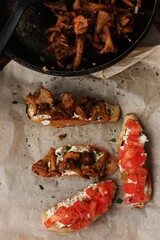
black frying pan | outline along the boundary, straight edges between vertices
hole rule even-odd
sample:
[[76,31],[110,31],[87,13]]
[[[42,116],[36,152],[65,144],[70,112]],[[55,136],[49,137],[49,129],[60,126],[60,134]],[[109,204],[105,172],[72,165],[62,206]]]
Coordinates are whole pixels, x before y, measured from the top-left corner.
[[[134,33],[130,34],[129,38],[131,39],[131,42],[124,38],[119,41],[116,44],[119,50],[116,54],[99,55],[94,51],[90,52],[86,52],[81,65],[80,69],[76,71],[72,71],[62,70],[57,66],[56,61],[54,54],[48,53],[47,49],[48,43],[47,39],[44,33],[46,29],[54,24],[55,20],[50,10],[41,3],[36,4],[28,8],[25,12],[15,31],[7,45],[6,54],[13,59],[19,63],[29,68],[40,72],[49,74],[54,75],[69,76],[82,75],[89,74],[101,70],[110,66],[117,62],[126,56],[137,46],[148,30],[156,10],[158,0],[143,0],[143,6],[144,14],[137,17],[135,26]],[[9,17],[16,6],[18,1],[16,0],[7,0],[9,1],[0,0],[0,28],[1,30]],[[44,72],[44,65],[49,70]],[[93,66],[93,63],[96,63],[96,66]]]

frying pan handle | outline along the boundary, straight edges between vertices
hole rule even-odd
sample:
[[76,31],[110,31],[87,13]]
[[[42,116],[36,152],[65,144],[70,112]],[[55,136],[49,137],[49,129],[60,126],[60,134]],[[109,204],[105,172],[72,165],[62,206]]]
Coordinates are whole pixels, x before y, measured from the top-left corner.
[[4,53],[4,55],[3,53],[0,57],[0,71],[4,70],[3,69],[12,59]]
[[23,13],[24,9],[20,4],[19,4],[13,13],[10,17],[9,19],[0,33],[0,56],[10,38],[20,19]]

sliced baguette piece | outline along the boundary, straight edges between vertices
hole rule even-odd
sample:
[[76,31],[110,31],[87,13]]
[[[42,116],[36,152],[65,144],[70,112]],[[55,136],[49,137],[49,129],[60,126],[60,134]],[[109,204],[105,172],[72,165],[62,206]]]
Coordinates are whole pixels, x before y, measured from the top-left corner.
[[120,114],[120,107],[117,105],[108,104],[108,103],[102,100],[98,100],[94,98],[86,97],[73,97],[70,93],[66,92],[60,95],[59,98],[55,98],[49,90],[41,86],[38,93],[30,94],[26,97],[26,111],[28,116],[32,121],[46,125],[56,127],[75,126],[95,123],[110,122],[115,122],[119,120]]
[[[99,218],[108,211],[110,206],[112,205],[112,201],[114,197],[116,189],[115,183],[111,179],[103,182],[91,184],[85,189],[79,192],[73,196],[58,203],[53,206],[42,214],[42,225],[48,230],[59,232],[69,232],[81,229],[87,227]],[[58,215],[57,209],[60,213]],[[67,219],[67,224],[66,222]]]
[[[127,114],[124,118],[124,120],[122,128],[120,135],[118,146],[119,158],[119,165],[121,173],[121,177],[123,185],[123,189],[126,183],[134,183],[134,181],[132,182],[129,178],[129,171],[123,168],[124,166],[122,168],[122,163],[121,159],[123,148],[125,144],[128,144],[126,136],[125,137],[127,129],[126,124],[128,120],[132,120],[139,124],[140,124],[138,119],[136,115],[132,113],[129,114]],[[129,195],[130,195],[131,199],[131,201],[126,203],[129,203],[135,207],[138,208],[143,208],[146,202],[147,202],[150,200],[152,192],[152,188],[151,181],[147,168],[147,163],[146,161],[140,165],[141,169],[146,169],[147,173],[145,184],[143,191],[144,195],[146,196],[145,201],[141,200],[133,203],[132,202],[133,197],[130,194],[129,194],[124,193],[125,200]],[[140,135],[144,137],[145,140],[148,141],[145,135],[141,132],[143,132],[142,126],[141,128]],[[144,147],[145,141],[141,144],[140,140],[137,142],[140,143],[143,149],[145,150]],[[128,133],[128,137],[129,135],[131,133]],[[145,152],[144,150],[144,154],[146,154]],[[132,145],[131,141],[130,144]],[[136,155],[135,158],[136,160]],[[137,175],[138,177],[138,174]],[[133,195],[134,197],[134,194]]]
[[59,147],[56,149],[52,147],[47,154],[47,155],[37,162],[32,165],[32,171],[42,177],[49,177],[72,176],[78,176],[86,179],[98,177],[99,179],[103,179],[107,176],[114,174],[118,167],[118,162],[116,158],[110,154],[105,150],[103,148],[89,145],[78,144],[80,145],[67,145]]

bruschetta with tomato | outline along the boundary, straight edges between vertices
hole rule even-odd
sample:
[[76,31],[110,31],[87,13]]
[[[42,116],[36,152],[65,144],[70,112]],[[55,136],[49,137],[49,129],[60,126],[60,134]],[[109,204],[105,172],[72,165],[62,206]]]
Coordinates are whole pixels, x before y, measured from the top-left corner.
[[145,150],[145,143],[148,142],[147,138],[144,134],[141,125],[138,120],[137,116],[134,114],[129,114],[124,117],[124,121],[122,129],[120,136],[118,150],[119,148],[119,167],[120,167],[122,183],[123,183],[124,199],[126,204],[131,204],[135,207],[141,208],[145,206],[143,205],[150,200],[152,190],[150,177],[148,171],[146,167],[147,154]]
[[44,227],[48,230],[56,231],[61,232],[68,232],[81,229],[87,227],[97,219],[101,217],[102,215],[108,211],[110,206],[112,205],[112,201],[115,195],[116,187],[113,181],[109,180],[110,181],[98,182],[100,183],[91,184],[83,191],[79,192],[75,195],[63,201],[58,203],[43,213],[42,218],[42,223]]
[[119,120],[120,114],[120,107],[117,105],[113,105],[109,104],[103,100],[98,100],[94,98],[88,97],[77,97],[72,95],[71,93],[67,92],[62,93],[59,97],[55,98],[49,90],[41,86],[39,92],[33,94],[29,94],[26,98],[26,111],[29,117],[32,121],[41,123],[45,125],[57,127],[63,127],[72,125],[82,125],[94,123],[111,122],[115,122]]
[[37,174],[43,177],[49,177],[72,176],[76,176],[82,177],[86,179],[98,177],[99,179],[103,179],[107,176],[112,175],[116,171],[118,167],[118,163],[117,159],[102,148],[88,145],[65,145],[56,149],[52,147],[45,157],[40,160],[32,165],[32,171]]

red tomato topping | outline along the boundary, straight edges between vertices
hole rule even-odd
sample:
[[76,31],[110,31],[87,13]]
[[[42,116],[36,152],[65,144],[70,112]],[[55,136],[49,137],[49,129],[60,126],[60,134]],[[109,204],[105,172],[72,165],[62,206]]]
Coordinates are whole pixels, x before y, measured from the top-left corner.
[[97,191],[92,188],[87,188],[86,191],[87,195],[91,198],[92,198],[96,195]]
[[138,179],[136,191],[136,195],[144,194],[144,190],[146,182],[147,174],[147,170],[144,168],[141,167],[137,169],[137,175]]
[[138,142],[139,133],[138,135],[135,135],[129,134],[127,138],[127,144],[129,140],[130,143],[131,141],[131,144],[135,142]]
[[125,124],[126,127],[131,130],[131,134],[138,135],[140,134],[141,129],[141,125],[137,122],[134,120],[130,119],[129,118]]
[[89,213],[91,221],[92,220],[94,220],[96,213],[97,202],[93,200],[89,202],[88,205]]
[[115,186],[113,182],[114,181],[107,181],[109,182],[104,182],[106,189],[107,187],[108,193],[109,194],[111,199],[114,197],[115,191]]
[[51,227],[54,223],[60,219],[60,217],[58,215],[54,214],[44,222],[45,227],[47,228]]
[[62,218],[66,216],[66,209],[68,209],[64,206],[62,206],[58,208],[56,212],[56,216],[57,215]]
[[87,202],[83,202],[79,200],[77,200],[74,204],[73,206],[77,212],[81,220],[82,219],[86,219],[88,211],[87,207],[88,205],[88,203]]
[[82,222],[81,220],[76,222],[71,226],[71,228],[76,230],[87,227],[90,223],[90,221],[84,221]]
[[135,141],[133,141],[129,139],[131,138],[127,139],[127,144],[130,146],[138,146],[142,148],[144,147],[144,143],[141,143],[137,141],[133,142]]
[[125,203],[130,203],[147,202],[148,200],[148,196],[144,193],[144,189],[146,184],[147,175],[147,171],[146,169],[142,167],[146,160],[146,157],[144,148],[144,144],[139,142],[139,138],[141,131],[141,126],[138,122],[134,121],[136,120],[128,119],[125,125],[130,131],[128,135],[127,140],[124,145],[123,150],[121,149],[119,152],[119,156],[120,158],[119,163],[122,167],[128,174],[128,180],[132,180],[134,183],[126,181],[123,185],[124,192],[127,194],[132,194],[132,196],[130,197],[125,197]]
[[136,189],[136,184],[132,183],[126,183],[124,184],[123,185],[123,189],[125,193],[130,194],[134,194]]
[[127,163],[126,163],[123,165],[122,166],[124,169],[130,173],[134,173],[138,167],[140,167],[146,160],[146,156],[144,155],[142,156],[138,156],[138,155],[134,157],[133,158],[128,160]]
[[135,146],[133,147],[130,146],[126,144],[124,147],[124,153],[122,157],[121,156],[121,161],[122,167],[131,159],[136,157],[134,156],[138,156],[144,153],[144,149],[140,147]]
[[128,178],[129,179],[134,182],[138,181],[137,180],[137,174],[135,173],[129,173]]
[[103,183],[100,183],[97,185],[99,193],[102,195],[100,196],[104,196],[108,194],[109,192],[106,185],[102,182]]
[[125,200],[126,205],[127,204],[132,204],[130,203],[135,204],[133,203],[147,202],[149,199],[150,198],[146,195],[141,195],[143,196],[138,196],[126,197]]
[[109,206],[111,205],[112,201],[109,196],[104,196],[104,197],[99,199],[97,202],[96,215],[101,215],[107,211]]
[[58,221],[66,226],[70,224],[70,228],[75,229],[79,229],[87,226],[94,220],[97,215],[100,215],[104,213],[108,210],[108,208],[112,203],[112,199],[114,195],[115,191],[115,186],[113,182],[111,181],[107,181],[109,182],[102,182],[97,184],[97,187],[95,191],[93,188],[89,188],[85,190],[88,196],[91,197],[86,200],[85,199],[81,200],[83,201],[77,200],[72,206],[68,207],[63,206],[59,208],[58,209],[44,224],[47,228],[51,226],[57,222],[55,221]]

